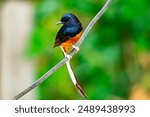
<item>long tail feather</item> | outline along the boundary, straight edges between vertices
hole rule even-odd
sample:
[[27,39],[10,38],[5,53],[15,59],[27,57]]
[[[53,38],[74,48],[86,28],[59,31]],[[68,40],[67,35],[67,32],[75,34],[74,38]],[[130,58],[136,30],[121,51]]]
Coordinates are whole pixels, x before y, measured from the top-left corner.
[[[78,91],[81,96],[86,99],[87,98],[87,94],[86,93],[80,85],[77,80],[72,69],[69,61],[67,61],[66,64],[69,74],[73,83],[75,87]],[[68,56],[67,55],[63,49],[62,46],[61,48],[63,52],[64,56]]]
[[83,89],[79,84],[74,74],[69,61],[66,62],[66,63],[68,70],[69,73],[73,83],[76,88],[80,94],[80,95],[86,99],[87,97],[87,95]]

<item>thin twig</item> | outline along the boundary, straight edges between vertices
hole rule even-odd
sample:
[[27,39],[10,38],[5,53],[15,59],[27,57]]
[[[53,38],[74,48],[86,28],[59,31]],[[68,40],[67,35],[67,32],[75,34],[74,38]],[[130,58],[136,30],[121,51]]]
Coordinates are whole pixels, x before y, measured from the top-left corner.
[[[60,61],[60,62],[47,72],[39,79],[36,81],[30,86],[18,94],[11,99],[16,100],[20,98],[27,93],[38,86],[43,82],[51,75],[59,68],[65,64],[68,60],[68,58],[66,57],[64,58]],[[89,24],[83,33],[80,39],[75,45],[75,46],[80,47],[80,46],[83,42],[85,39],[85,38],[88,34],[91,29],[94,25],[100,18],[108,8],[110,5],[112,1],[113,0],[107,0],[107,1],[103,7],[97,14]],[[75,53],[76,55],[77,50],[75,49],[74,49],[68,54],[72,57]]]

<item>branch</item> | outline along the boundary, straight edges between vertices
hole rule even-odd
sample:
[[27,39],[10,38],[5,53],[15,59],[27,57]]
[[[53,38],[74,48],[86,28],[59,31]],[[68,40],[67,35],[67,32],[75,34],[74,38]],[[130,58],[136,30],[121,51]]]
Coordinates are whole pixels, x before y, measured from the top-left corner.
[[[51,75],[59,68],[65,64],[69,59],[66,57],[64,58],[60,61],[60,62],[47,72],[39,79],[36,81],[30,86],[18,94],[11,99],[16,100],[20,98],[26,94],[30,91],[38,86],[43,82]],[[80,46],[83,42],[85,39],[85,38],[88,34],[91,29],[100,18],[108,8],[110,5],[112,1],[113,0],[107,0],[107,1],[103,7],[97,14],[89,24],[83,33],[80,39],[75,45],[75,46],[80,47]],[[69,54],[72,58],[75,53],[76,55],[77,50],[75,49],[73,49]]]

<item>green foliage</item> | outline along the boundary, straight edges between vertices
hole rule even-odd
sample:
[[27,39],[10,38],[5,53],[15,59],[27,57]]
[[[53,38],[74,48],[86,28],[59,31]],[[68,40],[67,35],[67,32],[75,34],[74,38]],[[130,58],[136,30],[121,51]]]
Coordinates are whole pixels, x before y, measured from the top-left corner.
[[[111,6],[101,19],[97,23],[94,27],[89,34],[87,38],[81,47],[79,52],[71,61],[74,71],[78,79],[86,91],[88,95],[88,99],[129,99],[131,94],[131,88],[135,85],[133,84],[138,84],[141,79],[147,72],[147,70],[144,71],[142,66],[140,62],[140,57],[139,55],[143,54],[147,55],[149,53],[150,45],[150,25],[149,27],[150,21],[150,2],[147,0],[144,1],[140,0],[129,0],[131,1],[123,0],[116,0],[112,2]],[[36,76],[37,78],[41,77],[44,73],[53,67],[63,57],[59,47],[53,48],[55,36],[60,27],[55,25],[57,21],[59,21],[62,15],[69,12],[76,14],[82,22],[85,28],[89,22],[102,7],[105,1],[101,0],[57,0],[44,0],[36,3],[34,25],[32,37],[27,48],[27,55],[31,58],[36,58]],[[71,81],[65,66],[63,66],[47,80],[42,84],[38,88],[39,95],[36,99],[82,99],[74,87]],[[144,82],[149,81],[150,73],[144,80]]]

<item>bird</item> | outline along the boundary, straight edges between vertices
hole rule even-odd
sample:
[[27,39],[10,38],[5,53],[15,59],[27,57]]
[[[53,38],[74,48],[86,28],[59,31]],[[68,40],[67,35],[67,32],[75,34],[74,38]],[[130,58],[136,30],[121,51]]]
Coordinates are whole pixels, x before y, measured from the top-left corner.
[[[70,60],[70,56],[68,55],[69,49],[70,48],[72,47],[73,48],[77,50],[78,52],[79,48],[74,45],[80,38],[81,37],[83,28],[81,22],[79,20],[74,14],[70,13],[68,13],[64,14],[61,18],[60,21],[55,24],[59,25],[57,24],[61,24],[63,25],[60,29],[56,35],[54,46],[55,47],[60,46],[61,49],[65,57],[66,57]],[[81,86],[77,80],[70,64],[70,61],[68,61],[67,60],[66,64],[68,71],[70,75],[72,81],[74,85],[78,91],[81,96],[85,99],[87,99],[87,95],[86,93]]]

